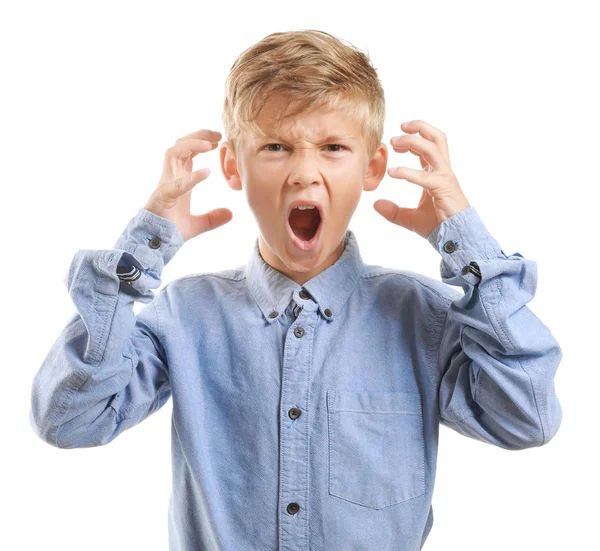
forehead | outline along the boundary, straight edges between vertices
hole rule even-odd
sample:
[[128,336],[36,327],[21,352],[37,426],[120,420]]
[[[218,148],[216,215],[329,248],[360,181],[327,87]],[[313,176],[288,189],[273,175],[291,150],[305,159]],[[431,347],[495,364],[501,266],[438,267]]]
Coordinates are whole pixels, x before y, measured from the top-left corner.
[[[359,123],[347,115],[345,111],[337,109],[332,109],[322,106],[285,118],[277,122],[277,117],[281,115],[286,107],[285,101],[279,98],[275,98],[267,103],[256,119],[258,126],[270,137],[280,137],[291,141],[306,139],[313,141],[323,141],[332,139],[360,141],[362,137]],[[257,140],[263,137],[256,134],[251,137]],[[294,106],[290,105],[286,112],[290,112]]]

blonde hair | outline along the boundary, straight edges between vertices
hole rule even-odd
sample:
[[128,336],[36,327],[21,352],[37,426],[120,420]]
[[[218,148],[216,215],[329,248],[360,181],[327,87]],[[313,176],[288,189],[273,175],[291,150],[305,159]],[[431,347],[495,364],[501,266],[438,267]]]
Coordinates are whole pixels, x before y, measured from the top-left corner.
[[[255,120],[271,96],[283,94],[288,100],[284,113],[292,101],[298,106],[287,117],[323,106],[331,109],[340,110],[359,124],[366,146],[369,161],[382,140],[385,115],[385,105],[384,92],[376,71],[365,53],[324,31],[312,30],[299,30],[272,33],[240,54],[232,66],[225,85],[226,91],[222,118],[225,134],[235,153],[242,131],[265,136]],[[276,120],[279,125],[286,116],[279,116]]]

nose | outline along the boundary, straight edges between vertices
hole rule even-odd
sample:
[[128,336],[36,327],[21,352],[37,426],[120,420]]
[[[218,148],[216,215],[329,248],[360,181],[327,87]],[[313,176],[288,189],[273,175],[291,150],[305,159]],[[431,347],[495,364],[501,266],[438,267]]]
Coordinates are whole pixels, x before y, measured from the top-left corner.
[[300,149],[292,164],[289,180],[294,186],[299,185],[305,187],[314,184],[318,184],[322,182],[321,172],[318,161],[318,151],[312,151],[312,148]]

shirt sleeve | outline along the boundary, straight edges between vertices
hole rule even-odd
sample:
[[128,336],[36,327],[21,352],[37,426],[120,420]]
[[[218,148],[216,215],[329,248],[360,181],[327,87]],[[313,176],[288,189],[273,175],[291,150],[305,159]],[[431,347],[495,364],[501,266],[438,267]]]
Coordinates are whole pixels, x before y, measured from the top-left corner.
[[[30,424],[39,437],[58,448],[92,447],[107,444],[123,431],[140,422],[164,405],[171,395],[167,361],[159,337],[159,321],[153,290],[160,286],[162,269],[184,243],[184,239],[174,223],[142,208],[129,222],[113,248],[108,250],[80,250],[76,252],[64,281],[76,311],[59,335],[33,379],[31,393]],[[137,300],[145,304],[137,316],[133,313],[133,303]]]
[[439,375],[439,410],[441,423],[466,436],[507,449],[514,450],[544,445],[557,433],[563,413],[554,388],[554,377],[562,356],[562,350],[549,330],[526,305],[534,296],[537,283],[537,264],[518,253],[507,256],[485,227],[475,208],[471,206],[446,219],[428,236],[428,240],[441,255],[441,278],[446,285],[462,287],[464,294],[447,286],[438,304],[437,316],[433,323]]

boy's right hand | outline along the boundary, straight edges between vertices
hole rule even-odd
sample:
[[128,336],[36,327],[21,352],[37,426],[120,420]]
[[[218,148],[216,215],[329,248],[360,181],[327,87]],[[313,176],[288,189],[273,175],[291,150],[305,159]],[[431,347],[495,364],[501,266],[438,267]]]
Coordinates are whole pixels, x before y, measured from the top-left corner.
[[193,164],[192,160],[198,153],[211,151],[216,147],[222,136],[219,132],[203,129],[180,138],[166,151],[163,168],[163,174],[156,188],[143,208],[175,223],[185,241],[203,233],[214,229],[229,222],[233,216],[232,212],[225,208],[218,208],[201,215],[190,215],[190,203],[191,191],[197,183],[207,178],[210,172],[208,168],[192,172]]

